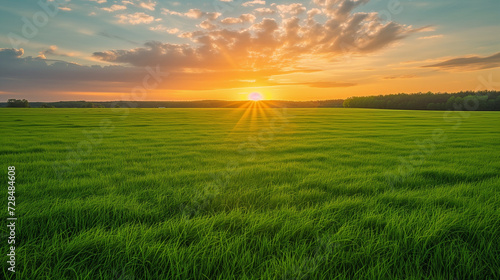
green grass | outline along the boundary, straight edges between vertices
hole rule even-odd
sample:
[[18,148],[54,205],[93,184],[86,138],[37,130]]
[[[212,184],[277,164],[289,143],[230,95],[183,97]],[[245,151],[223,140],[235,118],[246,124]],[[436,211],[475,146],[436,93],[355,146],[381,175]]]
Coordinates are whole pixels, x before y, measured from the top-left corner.
[[[7,166],[16,165],[17,233],[17,279],[389,279],[500,279],[500,114],[496,112],[470,112],[468,117],[455,111],[444,117],[445,112],[347,109],[270,109],[251,112],[238,123],[246,111],[231,109],[133,109],[128,116],[110,109],[1,109],[2,124],[0,153],[5,191]],[[14,279],[7,270],[7,241],[3,237],[3,278]],[[6,211],[2,211],[2,219],[6,225]],[[426,142],[423,149],[415,141]]]

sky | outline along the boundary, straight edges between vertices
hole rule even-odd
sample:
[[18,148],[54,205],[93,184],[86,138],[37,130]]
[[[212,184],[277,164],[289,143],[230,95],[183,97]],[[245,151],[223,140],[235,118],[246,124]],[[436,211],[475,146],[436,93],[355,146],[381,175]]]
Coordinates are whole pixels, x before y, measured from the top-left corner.
[[92,101],[123,100],[247,100],[257,93],[270,100],[322,100],[382,94],[426,92],[453,92],[465,90],[500,90],[500,0],[322,0],[300,1],[226,0],[145,1],[141,0],[51,0],[29,1],[0,1],[0,103],[12,98],[37,101],[83,100]]

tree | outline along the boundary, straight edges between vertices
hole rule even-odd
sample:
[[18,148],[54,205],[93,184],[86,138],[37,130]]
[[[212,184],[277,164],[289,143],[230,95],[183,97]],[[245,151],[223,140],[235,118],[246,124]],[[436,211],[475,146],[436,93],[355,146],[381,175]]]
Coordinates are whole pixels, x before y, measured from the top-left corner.
[[454,109],[453,105],[455,102],[455,98],[457,97],[453,96],[452,96],[447,100],[446,105],[446,109],[450,109],[450,110]]
[[20,100],[21,99],[8,99],[7,106],[7,107],[16,108],[30,108],[28,100],[24,99]]
[[456,96],[455,101],[453,105],[453,108],[451,109],[456,110],[463,110],[463,98],[461,97],[457,97]]
[[49,105],[49,104],[44,103],[39,107],[44,108],[56,108],[52,105]]
[[495,100],[493,99],[488,99],[487,102],[485,110],[491,111],[489,110],[495,110]]

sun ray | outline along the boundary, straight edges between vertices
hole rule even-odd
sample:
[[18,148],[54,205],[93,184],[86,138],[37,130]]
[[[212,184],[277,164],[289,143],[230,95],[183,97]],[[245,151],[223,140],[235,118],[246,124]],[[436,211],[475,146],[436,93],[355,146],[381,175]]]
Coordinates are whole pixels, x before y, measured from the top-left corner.
[[262,102],[256,102],[257,104],[258,111],[260,118],[261,122],[266,122],[268,120],[268,116],[267,109],[268,109],[266,104]]
[[[270,120],[275,118],[279,113],[275,111],[275,108],[273,108],[273,102],[269,101],[264,101],[262,94],[255,92],[248,96],[249,101],[246,102],[234,110],[234,117],[239,119],[238,120],[231,130],[227,136],[228,138],[235,135],[236,133],[247,132],[252,132],[250,133],[258,132],[260,128],[267,128],[270,124]],[[245,110],[242,112],[240,111]]]
[[237,109],[235,110],[245,109],[244,113],[243,114],[233,128],[230,134],[237,130],[246,120],[247,122],[247,120],[253,109],[253,106],[255,106],[254,102],[248,102],[248,103],[244,105]]

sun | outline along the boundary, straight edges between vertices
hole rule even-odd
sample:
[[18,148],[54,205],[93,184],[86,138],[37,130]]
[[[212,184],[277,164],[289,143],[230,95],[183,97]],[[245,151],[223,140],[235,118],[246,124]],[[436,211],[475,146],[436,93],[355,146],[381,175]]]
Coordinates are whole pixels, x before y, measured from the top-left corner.
[[254,93],[249,94],[248,99],[252,101],[260,101],[264,99],[263,95],[262,94],[257,92],[252,92]]

